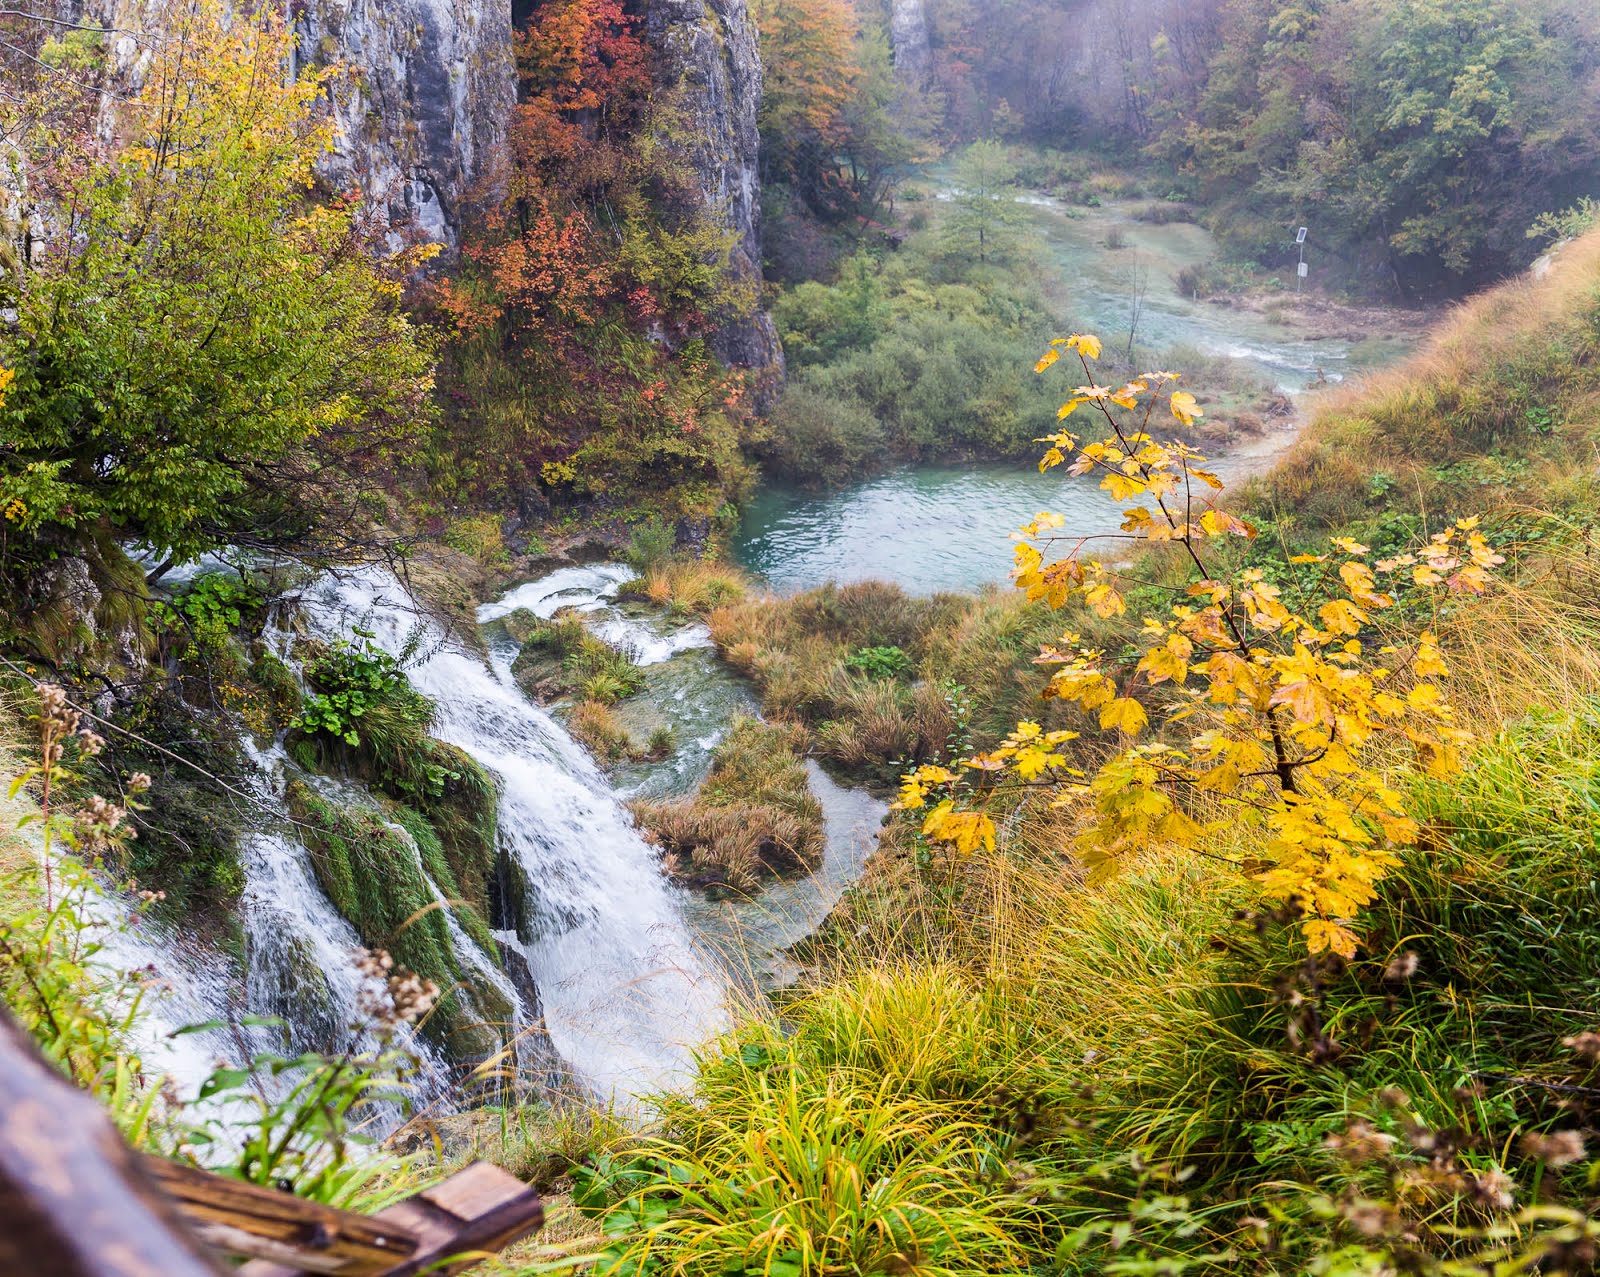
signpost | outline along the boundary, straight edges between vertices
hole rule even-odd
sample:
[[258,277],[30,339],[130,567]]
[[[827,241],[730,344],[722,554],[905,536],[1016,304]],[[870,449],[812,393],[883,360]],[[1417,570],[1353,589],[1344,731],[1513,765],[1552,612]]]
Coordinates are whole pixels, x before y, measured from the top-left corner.
[[1296,243],[1299,248],[1299,259],[1297,271],[1297,282],[1296,289],[1298,295],[1301,291],[1303,281],[1308,277],[1308,267],[1304,259],[1304,248],[1309,228],[1302,226],[1297,229]]

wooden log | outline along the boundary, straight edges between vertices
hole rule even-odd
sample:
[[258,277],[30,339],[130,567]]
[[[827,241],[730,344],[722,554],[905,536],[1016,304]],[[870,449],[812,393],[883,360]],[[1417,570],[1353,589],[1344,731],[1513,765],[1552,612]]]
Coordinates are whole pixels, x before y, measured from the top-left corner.
[[201,1243],[187,1232],[173,1208],[92,1097],[74,1087],[41,1057],[31,1040],[8,1017],[0,1016],[0,1277],[218,1277],[220,1271]]
[[418,1250],[419,1238],[405,1227],[324,1205],[156,1157],[148,1157],[145,1166],[176,1204],[192,1229],[219,1250],[232,1255],[271,1259],[294,1265],[298,1270],[349,1277],[373,1277],[386,1272]]
[[[384,1277],[414,1277],[418,1274],[446,1274],[459,1272],[537,1230],[543,1225],[543,1205],[535,1191],[505,1171],[486,1163],[475,1163],[439,1184],[378,1213],[371,1219],[385,1226],[397,1226],[412,1233],[419,1241],[416,1251],[382,1273]],[[239,1277],[302,1277],[320,1270],[256,1259],[239,1270]],[[465,1257],[456,1263],[442,1262],[456,1256]]]

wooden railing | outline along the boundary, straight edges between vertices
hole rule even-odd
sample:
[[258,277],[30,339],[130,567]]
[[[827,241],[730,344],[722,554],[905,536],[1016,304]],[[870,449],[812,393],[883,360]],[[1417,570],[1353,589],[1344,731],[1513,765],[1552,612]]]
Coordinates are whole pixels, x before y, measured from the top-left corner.
[[499,1168],[480,1162],[372,1216],[346,1212],[128,1149],[99,1105],[57,1073],[10,1020],[0,1016],[0,1277],[220,1277],[219,1255],[248,1258],[240,1277],[291,1277],[296,1274],[336,1274],[340,1277],[391,1277],[460,1272],[543,1226],[543,1206],[531,1188]]

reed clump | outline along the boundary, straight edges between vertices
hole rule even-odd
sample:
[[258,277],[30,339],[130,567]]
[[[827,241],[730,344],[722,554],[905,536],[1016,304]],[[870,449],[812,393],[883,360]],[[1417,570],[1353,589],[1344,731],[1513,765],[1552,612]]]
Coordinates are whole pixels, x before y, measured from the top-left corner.
[[825,850],[822,807],[810,790],[804,759],[804,735],[792,725],[767,723],[744,716],[733,723],[725,740],[718,746],[709,775],[696,796],[673,802],[638,802],[633,809],[648,835],[661,847],[668,872],[691,885],[713,890],[752,891],[765,878],[815,869]]
[[511,670],[525,692],[539,701],[549,701],[572,695],[607,706],[638,692],[644,685],[643,671],[629,657],[586,629],[580,612],[564,609],[547,622],[523,625],[518,631],[525,634]]
[[632,589],[678,616],[705,616],[720,607],[743,600],[748,591],[747,580],[737,569],[712,559],[693,559],[673,558],[650,566]]

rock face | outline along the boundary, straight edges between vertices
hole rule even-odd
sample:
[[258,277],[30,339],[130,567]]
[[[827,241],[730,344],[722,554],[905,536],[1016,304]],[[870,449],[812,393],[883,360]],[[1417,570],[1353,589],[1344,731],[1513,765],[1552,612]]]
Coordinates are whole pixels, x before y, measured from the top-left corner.
[[895,73],[898,79],[909,88],[920,89],[927,87],[931,72],[931,58],[928,25],[923,0],[891,0],[890,27],[890,41]]
[[464,200],[473,184],[488,173],[504,135],[515,97],[510,0],[290,0],[301,65],[336,62],[353,68],[351,92],[335,107],[340,139],[325,168],[331,182],[357,185],[372,199],[387,206],[392,223],[415,222],[430,239],[454,245]]
[[[646,17],[646,37],[659,56],[661,81],[680,87],[693,139],[691,157],[706,205],[718,222],[739,235],[731,266],[739,278],[759,286],[761,280],[758,110],[761,98],[761,70],[755,29],[745,0],[651,0]],[[770,315],[758,308],[750,315],[729,320],[713,338],[714,349],[724,364],[756,370],[767,382],[768,394],[783,375],[783,354]]]
[[[429,238],[452,247],[457,243],[463,204],[474,183],[490,172],[516,97],[510,0],[288,0],[287,11],[297,39],[297,67],[336,63],[350,69],[348,88],[334,107],[339,139],[321,169],[335,187],[358,186],[395,226],[414,224]],[[113,55],[126,82],[137,85],[147,64],[147,47],[131,33],[160,28],[161,8],[147,0],[77,0],[69,16],[128,33],[113,40]]]
[[[287,0],[301,67],[337,63],[351,69],[349,90],[334,106],[339,138],[322,171],[333,186],[358,186],[397,226],[415,224],[427,238],[455,247],[469,195],[492,180],[517,94],[512,48],[513,0]],[[761,96],[761,71],[755,30],[745,0],[649,0],[646,36],[658,54],[661,81],[681,88],[694,140],[691,157],[705,202],[717,220],[739,236],[732,265],[739,278],[760,288],[761,273],[757,114]],[[770,315],[759,309],[726,322],[712,342],[723,363],[758,371],[769,393],[782,377],[783,356]],[[127,32],[153,26],[150,0],[78,0],[72,15]],[[144,67],[139,43],[128,35],[115,43],[115,53],[129,82],[136,84]]]

